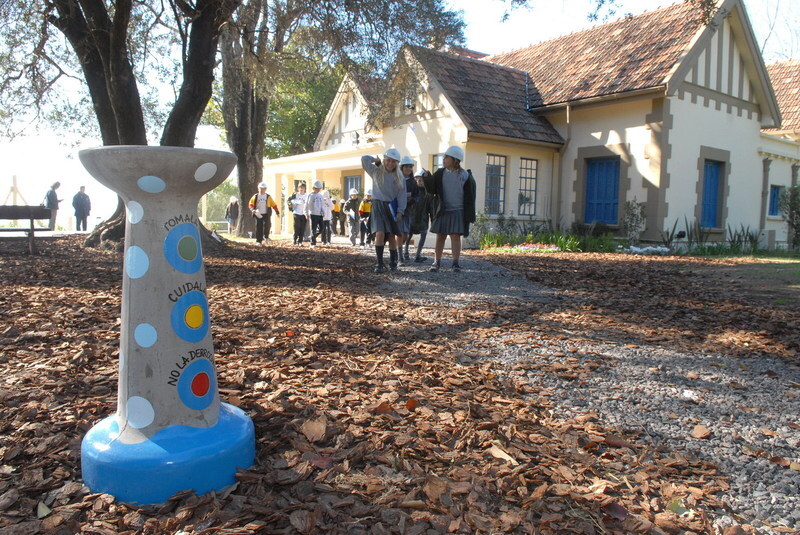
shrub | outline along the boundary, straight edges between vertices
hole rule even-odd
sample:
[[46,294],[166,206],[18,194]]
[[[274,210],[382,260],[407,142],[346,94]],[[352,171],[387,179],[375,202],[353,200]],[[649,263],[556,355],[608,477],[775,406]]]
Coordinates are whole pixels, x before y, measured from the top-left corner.
[[791,236],[791,247],[794,249],[800,249],[800,184],[795,184],[784,191],[779,200],[779,210],[781,214],[786,220]]

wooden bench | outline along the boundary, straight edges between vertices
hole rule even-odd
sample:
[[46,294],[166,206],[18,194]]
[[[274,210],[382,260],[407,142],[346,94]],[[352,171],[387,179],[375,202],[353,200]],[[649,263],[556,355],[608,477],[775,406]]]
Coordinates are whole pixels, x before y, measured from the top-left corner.
[[0,227],[0,232],[25,232],[28,237],[30,254],[35,254],[36,250],[34,240],[34,233],[37,231],[48,231],[52,228],[34,227],[34,221],[38,219],[45,219],[49,221],[51,214],[51,210],[41,206],[17,205],[4,205],[0,207],[0,220],[30,220],[30,227]]

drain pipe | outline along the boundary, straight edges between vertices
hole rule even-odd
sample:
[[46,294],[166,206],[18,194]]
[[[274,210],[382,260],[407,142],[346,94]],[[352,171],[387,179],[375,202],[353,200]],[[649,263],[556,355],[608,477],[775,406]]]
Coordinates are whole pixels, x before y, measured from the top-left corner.
[[567,104],[565,108],[565,124],[566,134],[564,143],[558,151],[558,153],[554,153],[553,158],[558,160],[556,164],[552,167],[557,170],[553,173],[553,178],[551,186],[551,193],[553,197],[553,206],[552,211],[554,215],[553,220],[554,227],[561,224],[561,201],[564,170],[564,157],[571,140],[571,104]]

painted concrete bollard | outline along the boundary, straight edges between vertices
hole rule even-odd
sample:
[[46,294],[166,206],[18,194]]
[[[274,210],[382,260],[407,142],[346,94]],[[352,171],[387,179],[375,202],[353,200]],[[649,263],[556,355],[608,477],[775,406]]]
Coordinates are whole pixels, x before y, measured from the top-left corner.
[[117,413],[96,424],[83,438],[81,459],[84,482],[92,491],[111,494],[122,501],[140,504],[161,503],[178,491],[192,489],[199,494],[235,483],[235,470],[253,465],[255,446],[253,422],[242,410],[219,401],[202,253],[196,208],[201,196],[223,182],[237,162],[232,153],[177,147],[109,146],[79,152],[80,160],[95,179],[121,195],[127,210],[122,299],[118,402]]

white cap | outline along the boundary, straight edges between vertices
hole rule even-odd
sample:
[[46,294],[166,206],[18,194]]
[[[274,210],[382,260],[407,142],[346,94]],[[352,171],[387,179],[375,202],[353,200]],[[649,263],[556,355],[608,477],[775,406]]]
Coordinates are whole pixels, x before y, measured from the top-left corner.
[[322,193],[323,197],[326,198],[330,198],[330,195],[328,190],[323,190]]
[[232,203],[234,202],[238,202],[238,200],[236,196],[231,196],[230,198],[230,202]]
[[323,188],[323,184],[322,181],[318,180],[316,180],[313,184],[312,188],[316,188],[320,189]]
[[384,157],[393,159],[399,162],[401,159],[400,151],[395,148],[390,148],[384,153]]
[[351,188],[349,192],[350,195],[358,195],[358,190],[355,188]]
[[458,146],[451,146],[445,151],[445,155],[449,156],[456,159],[460,161],[464,161],[464,152],[462,148]]
[[258,185],[259,188],[263,188],[266,189],[267,187],[267,186],[266,182],[262,182]]
[[407,165],[415,165],[415,163],[413,159],[408,156],[403,156],[401,160],[400,161],[400,166]]
[[415,177],[420,177],[424,176],[427,171],[423,168],[421,168],[415,175]]
[[373,191],[372,189],[369,189],[366,191],[366,195],[371,196],[373,195]]

